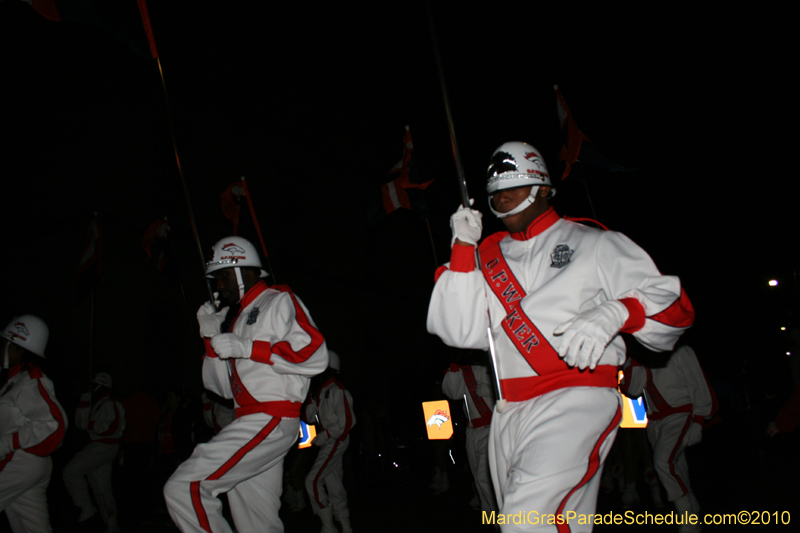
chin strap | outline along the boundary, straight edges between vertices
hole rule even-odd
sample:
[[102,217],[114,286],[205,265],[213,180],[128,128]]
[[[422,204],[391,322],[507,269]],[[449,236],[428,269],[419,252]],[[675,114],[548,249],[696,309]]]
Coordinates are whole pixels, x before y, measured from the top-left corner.
[[234,269],[237,281],[239,294],[239,298],[237,302],[241,302],[244,296],[245,292],[245,287],[240,268],[236,266]]
[[531,205],[535,202],[535,196],[540,186],[532,186],[529,196],[522,201],[519,205],[510,211],[505,213],[501,213],[495,210],[492,203],[492,194],[488,198],[490,209],[495,216],[500,219],[519,213]]

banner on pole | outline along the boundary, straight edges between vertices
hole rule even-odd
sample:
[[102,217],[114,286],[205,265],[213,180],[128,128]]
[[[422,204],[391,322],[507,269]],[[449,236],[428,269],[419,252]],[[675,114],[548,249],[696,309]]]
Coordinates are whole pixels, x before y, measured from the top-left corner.
[[446,440],[451,438],[453,434],[453,427],[449,402],[446,400],[423,402],[422,404],[427,432],[429,440]]

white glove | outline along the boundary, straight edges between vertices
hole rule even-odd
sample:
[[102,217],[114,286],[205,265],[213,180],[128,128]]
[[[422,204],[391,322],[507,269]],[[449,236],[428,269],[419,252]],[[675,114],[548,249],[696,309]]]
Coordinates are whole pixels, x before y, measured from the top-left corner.
[[[229,308],[225,307],[217,312],[214,307],[210,302],[206,302],[197,310],[197,317],[199,325],[201,337],[213,337],[221,332],[221,326],[225,319]],[[219,306],[219,300],[214,303]],[[215,292],[215,297],[218,295]]]
[[253,342],[251,339],[243,338],[231,333],[221,333],[211,338],[210,344],[220,359],[228,359],[232,358],[241,359],[251,357]]
[[588,367],[591,369],[595,368],[609,342],[617,335],[628,318],[629,313],[625,305],[618,301],[614,300],[605,302],[593,308],[583,312],[571,320],[560,325],[552,333],[557,336],[563,335],[558,351],[559,355],[570,366],[576,366],[582,370]]
[[698,443],[702,440],[702,425],[698,423],[692,422],[690,425],[684,438],[684,441],[687,447],[694,445]]
[[328,438],[327,431],[323,431],[320,433],[318,433],[312,442],[313,445],[318,446],[322,446],[327,442]]
[[[476,245],[481,236],[482,230],[482,212],[460,205],[458,209],[451,217],[450,223],[453,235],[451,246],[457,239],[467,244]],[[470,199],[470,204],[474,203],[474,200]]]

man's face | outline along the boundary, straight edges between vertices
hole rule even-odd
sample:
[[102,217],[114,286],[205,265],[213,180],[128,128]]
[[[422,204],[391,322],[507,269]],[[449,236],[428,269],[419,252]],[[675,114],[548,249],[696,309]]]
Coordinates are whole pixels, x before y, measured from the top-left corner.
[[238,284],[235,273],[234,268],[225,268],[211,273],[214,278],[213,287],[214,291],[219,293],[219,298],[222,305],[233,305],[239,302],[239,293]]
[[[508,231],[512,233],[523,231],[530,225],[533,220],[548,209],[549,205],[547,198],[551,188],[547,186],[540,186],[536,195],[536,201],[520,212],[501,219]],[[532,186],[526,186],[517,188],[507,189],[495,192],[492,196],[492,201],[494,205],[494,209],[501,213],[506,213],[512,210],[522,203],[530,194]]]

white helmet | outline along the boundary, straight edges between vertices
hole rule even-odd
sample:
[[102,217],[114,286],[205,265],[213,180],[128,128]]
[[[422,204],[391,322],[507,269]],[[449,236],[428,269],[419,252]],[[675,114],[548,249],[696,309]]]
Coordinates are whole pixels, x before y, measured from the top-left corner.
[[43,320],[33,315],[23,315],[14,318],[4,329],[0,335],[7,340],[25,349],[38,356],[44,358],[44,353],[49,337],[49,329]]
[[[538,186],[553,186],[545,163],[539,151],[531,145],[523,142],[507,142],[497,148],[493,154],[487,173],[487,191],[490,195],[489,200],[490,209],[499,218],[504,218],[510,215],[518,213],[534,203]],[[493,208],[491,195],[498,191],[532,185],[530,195],[514,209],[506,213],[499,213]]]
[[341,370],[340,359],[337,353],[328,349],[329,361],[328,367],[334,370],[339,371]]
[[263,278],[267,276],[267,272],[263,270],[258,253],[254,245],[246,239],[236,236],[231,236],[218,241],[212,248],[212,259],[206,263],[206,277],[213,278],[212,273],[218,270],[229,268],[234,268],[239,288],[239,301],[244,295],[244,282],[241,275],[240,267],[252,267],[260,269],[260,277]]
[[113,381],[109,373],[103,372],[98,372],[92,380],[92,383],[109,388],[112,388]]

